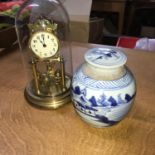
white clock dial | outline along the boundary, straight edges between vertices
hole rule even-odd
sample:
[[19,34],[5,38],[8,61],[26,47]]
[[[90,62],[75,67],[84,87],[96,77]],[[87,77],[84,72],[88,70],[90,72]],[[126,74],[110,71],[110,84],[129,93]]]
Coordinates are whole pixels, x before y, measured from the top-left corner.
[[43,59],[51,57],[55,55],[58,50],[59,46],[58,44],[58,40],[56,36],[53,34],[48,32],[40,31],[36,33],[31,37],[30,43],[30,47],[36,56]]

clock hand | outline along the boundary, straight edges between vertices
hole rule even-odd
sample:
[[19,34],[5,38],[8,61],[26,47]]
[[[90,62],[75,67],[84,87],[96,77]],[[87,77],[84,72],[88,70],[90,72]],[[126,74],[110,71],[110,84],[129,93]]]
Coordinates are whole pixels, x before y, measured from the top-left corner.
[[43,47],[47,47],[46,46],[44,38],[44,35],[41,35],[43,42]]
[[44,39],[44,35],[41,35],[43,42],[45,43]]
[[39,36],[37,38],[40,42],[42,45],[43,43]]
[[46,47],[46,45],[40,38],[39,36],[38,39],[43,46],[44,47]]

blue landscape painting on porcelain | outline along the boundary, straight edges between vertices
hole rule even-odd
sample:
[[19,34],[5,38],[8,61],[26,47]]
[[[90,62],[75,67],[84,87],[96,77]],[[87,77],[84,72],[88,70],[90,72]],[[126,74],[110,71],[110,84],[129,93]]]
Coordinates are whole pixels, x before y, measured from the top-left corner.
[[107,81],[94,80],[83,73],[82,68],[79,68],[75,74],[74,73],[72,84],[72,98],[74,106],[78,114],[87,122],[95,126],[101,127],[105,126],[109,126],[115,124],[124,118],[125,115],[127,114],[131,107],[136,93],[135,82],[135,81],[131,72],[127,69],[126,68],[126,73],[120,78],[115,80]]

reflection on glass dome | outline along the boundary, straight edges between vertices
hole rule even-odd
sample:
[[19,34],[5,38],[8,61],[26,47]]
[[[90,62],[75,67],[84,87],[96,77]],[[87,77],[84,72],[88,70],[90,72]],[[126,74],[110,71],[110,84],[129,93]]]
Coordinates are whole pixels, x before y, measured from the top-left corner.
[[22,53],[25,66],[28,77],[27,85],[25,91],[25,96],[28,101],[33,104],[45,108],[56,108],[71,100],[70,99],[70,90],[72,70],[70,45],[69,38],[69,18],[67,13],[60,1],[56,0],[29,0],[24,3],[21,8],[17,14],[16,19],[16,28],[20,49]]

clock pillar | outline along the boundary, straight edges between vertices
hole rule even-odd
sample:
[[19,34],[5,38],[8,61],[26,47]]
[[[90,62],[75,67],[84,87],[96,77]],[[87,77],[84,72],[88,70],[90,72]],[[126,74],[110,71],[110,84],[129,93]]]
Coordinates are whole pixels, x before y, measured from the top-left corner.
[[64,61],[63,57],[60,58],[61,71],[62,83],[62,87],[64,91],[66,89],[65,76],[65,72]]
[[35,62],[32,58],[32,63],[31,61],[32,66],[32,70],[34,78],[34,85],[36,94],[39,95],[40,93],[39,87],[38,76],[36,64],[36,60]]

